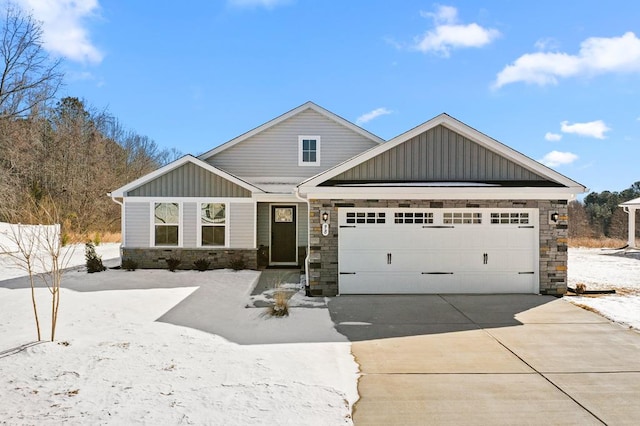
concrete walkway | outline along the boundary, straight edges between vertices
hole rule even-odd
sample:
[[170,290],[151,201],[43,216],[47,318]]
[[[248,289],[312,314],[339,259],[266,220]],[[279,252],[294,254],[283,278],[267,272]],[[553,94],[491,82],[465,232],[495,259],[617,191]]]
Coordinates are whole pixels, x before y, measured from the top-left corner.
[[622,327],[560,299],[531,295],[471,296],[341,296],[330,300],[329,308],[338,330],[353,342],[352,351],[362,371],[358,387],[360,398],[354,409],[355,425],[492,424],[580,424],[640,424],[640,333]]

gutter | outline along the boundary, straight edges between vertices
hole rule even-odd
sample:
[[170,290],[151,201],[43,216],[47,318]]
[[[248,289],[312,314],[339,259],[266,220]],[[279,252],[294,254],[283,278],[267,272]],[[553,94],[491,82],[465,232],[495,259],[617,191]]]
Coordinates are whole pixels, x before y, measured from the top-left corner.
[[308,199],[301,196],[299,192],[299,188],[295,186],[294,191],[294,196],[299,200],[307,204],[307,222],[308,220],[307,229],[307,245],[305,261],[305,295],[309,297],[309,288],[310,284],[309,277],[310,248],[310,237],[311,233],[310,214],[310,203]]

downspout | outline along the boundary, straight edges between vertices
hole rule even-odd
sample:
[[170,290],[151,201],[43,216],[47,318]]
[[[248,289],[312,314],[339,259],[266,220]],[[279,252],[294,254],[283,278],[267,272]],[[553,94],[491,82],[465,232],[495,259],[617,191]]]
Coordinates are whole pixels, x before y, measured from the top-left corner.
[[308,297],[309,293],[308,291],[310,287],[309,274],[310,250],[310,238],[311,234],[310,213],[310,203],[308,199],[303,197],[299,194],[299,188],[295,186],[294,190],[294,194],[297,199],[307,204],[307,222],[308,220],[307,229],[307,244],[305,262],[305,292]]
[[125,227],[125,217],[124,206],[123,202],[118,201],[112,194],[111,192],[107,193],[107,194],[112,200],[113,201],[121,206],[121,238],[122,240],[120,248],[120,256],[122,260],[122,246],[124,245],[125,233],[124,231]]

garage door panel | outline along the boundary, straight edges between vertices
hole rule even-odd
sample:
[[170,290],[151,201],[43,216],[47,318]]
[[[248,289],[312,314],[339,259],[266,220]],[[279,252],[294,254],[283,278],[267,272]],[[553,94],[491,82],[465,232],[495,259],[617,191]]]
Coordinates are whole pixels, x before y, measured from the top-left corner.
[[360,272],[362,273],[340,275],[341,290],[341,294],[426,294],[449,293],[460,293],[460,288],[458,277],[453,275],[427,275],[415,272],[394,272],[383,275],[370,272]]

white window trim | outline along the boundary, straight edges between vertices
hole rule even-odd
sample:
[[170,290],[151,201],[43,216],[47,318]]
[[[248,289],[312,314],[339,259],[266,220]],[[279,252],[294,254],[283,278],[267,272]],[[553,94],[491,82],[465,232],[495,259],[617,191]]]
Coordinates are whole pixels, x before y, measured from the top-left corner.
[[[321,166],[321,137],[318,135],[298,135],[298,165],[303,167],[316,166]],[[303,141],[308,139],[316,141],[316,162],[303,162]]]
[[[184,217],[184,210],[183,203],[179,201],[171,200],[152,200],[150,203],[150,247],[167,248],[183,248],[183,233],[184,227],[183,223]],[[155,245],[155,203],[177,203],[179,210],[178,233],[178,246],[168,245]]]
[[[229,224],[230,208],[230,203],[213,199],[214,200],[199,200],[197,203],[197,214],[196,247],[201,248],[205,248],[214,250],[217,249],[230,248],[230,228]],[[206,203],[224,204],[225,208],[225,221],[224,225],[225,229],[225,245],[202,245],[202,212],[201,205]],[[217,226],[215,225],[206,225],[209,226]]]

